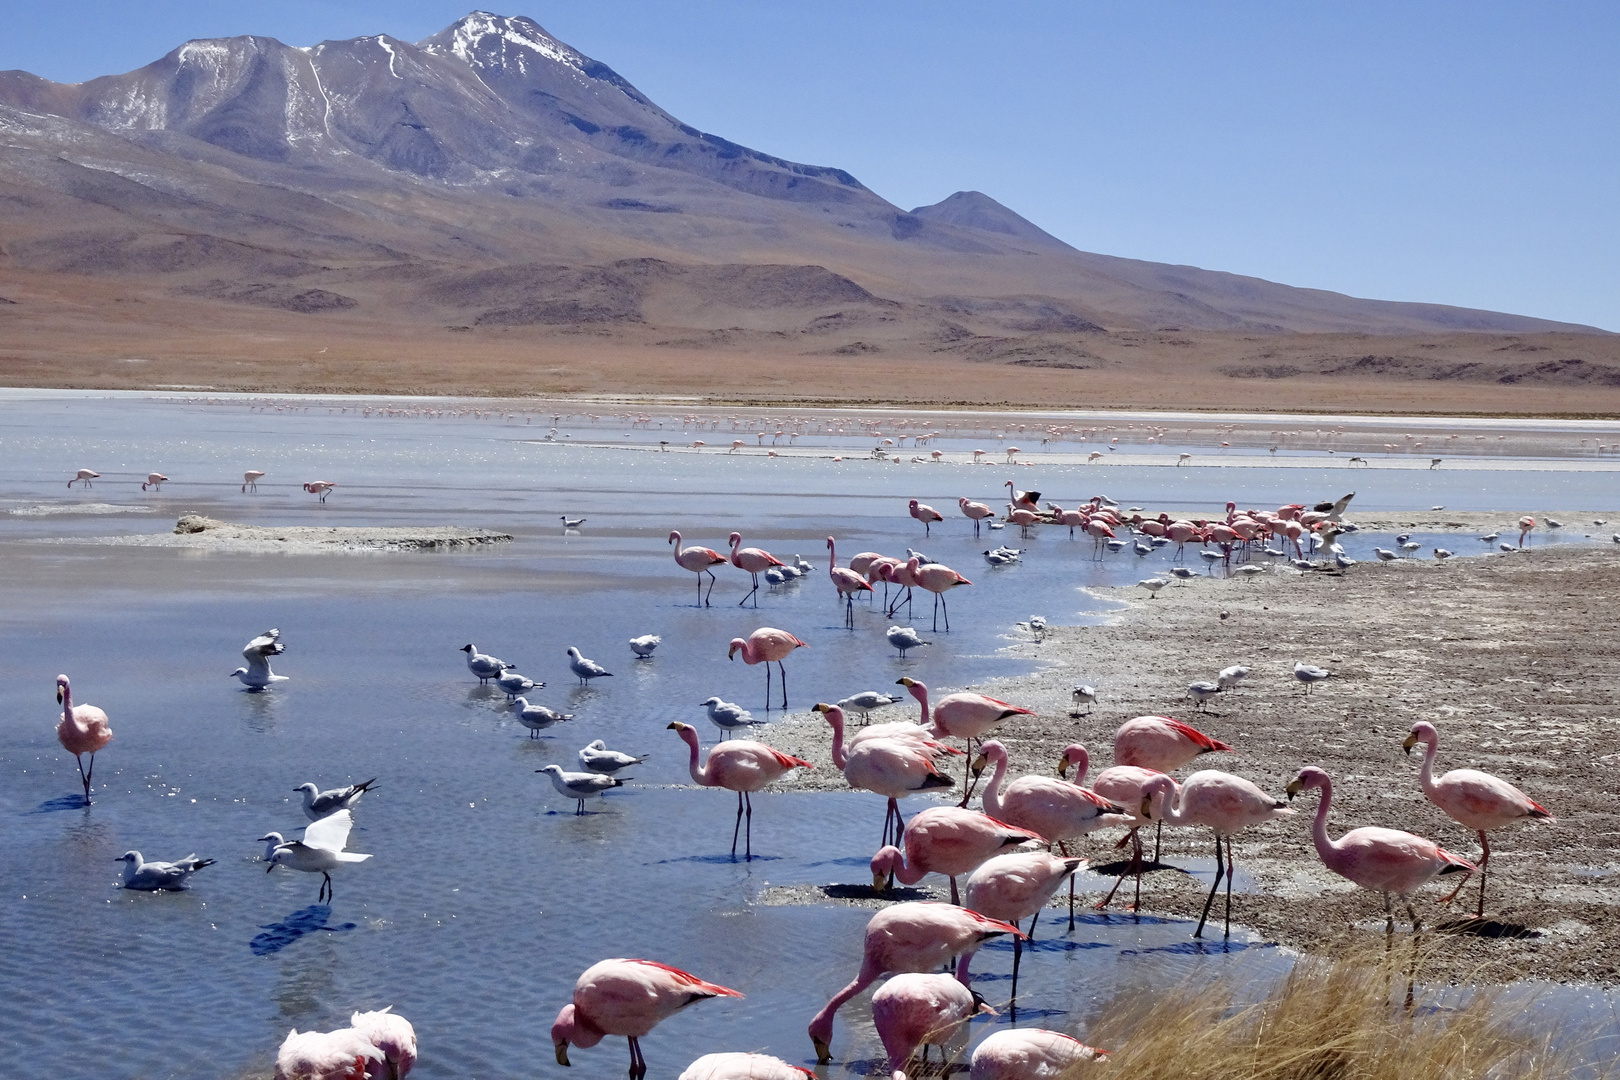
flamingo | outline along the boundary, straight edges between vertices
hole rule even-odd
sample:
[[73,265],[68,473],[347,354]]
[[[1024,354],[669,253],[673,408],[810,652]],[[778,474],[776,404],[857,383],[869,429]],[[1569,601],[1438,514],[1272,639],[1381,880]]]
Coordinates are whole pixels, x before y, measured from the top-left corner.
[[853,629],[853,596],[860,591],[873,592],[872,588],[862,575],[851,569],[837,567],[834,537],[830,536],[826,539],[829,555],[829,574],[839,596],[846,600],[846,626]]
[[974,953],[987,939],[1004,934],[1023,937],[1019,928],[964,907],[934,902],[902,902],[879,910],[868,923],[864,933],[862,965],[855,979],[832,997],[810,1022],[808,1030],[820,1065],[831,1062],[830,1042],[836,1011],[883,975],[932,972],[955,959],[958,980],[968,983],[968,967]]
[[1106,1053],[1059,1032],[1038,1028],[998,1030],[987,1037],[974,1049],[968,1080],[1054,1080],[1058,1077],[1071,1074],[1075,1066],[1085,1062],[1107,1060]]
[[250,486],[256,493],[257,489],[257,481],[265,476],[266,472],[255,470],[249,470],[244,473],[244,480],[241,489],[242,493],[246,493]]
[[708,606],[708,596],[704,594],[701,578],[705,572],[710,576],[709,595],[717,579],[711,570],[712,566],[727,563],[727,558],[711,548],[699,546],[683,547],[682,534],[678,531],[671,531],[668,538],[668,543],[674,545],[674,558],[678,565],[697,574],[698,595],[701,606]]
[[[1130,910],[1136,910],[1140,905],[1140,893],[1143,865],[1139,829],[1153,818],[1149,807],[1144,802],[1143,787],[1157,776],[1165,775],[1159,771],[1133,766],[1117,765],[1099,773],[1094,780],[1092,790],[1102,797],[1123,808],[1127,817],[1128,832],[1116,846],[1121,847],[1128,842],[1132,847],[1132,858],[1128,870],[1120,875],[1106,896],[1094,906],[1099,910],[1107,908],[1127,872],[1133,874],[1136,884],[1136,895]],[[1066,753],[1059,763],[1058,772],[1060,777],[1065,776],[1070,761]],[[1156,852],[1154,863],[1158,861]]]
[[1518,546],[1522,548],[1526,539],[1536,527],[1537,523],[1534,517],[1526,515],[1519,519],[1518,524],[1520,531]]
[[1448,852],[1430,840],[1407,832],[1377,827],[1361,827],[1345,833],[1336,841],[1329,838],[1325,827],[1332,795],[1331,778],[1318,767],[1304,767],[1286,788],[1290,800],[1303,790],[1317,787],[1322,793],[1313,825],[1313,840],[1318,853],[1327,868],[1367,890],[1384,894],[1387,936],[1393,936],[1394,924],[1391,896],[1401,896],[1416,934],[1419,924],[1410,902],[1410,895],[1437,876],[1457,872],[1474,873],[1476,865]]
[[1116,764],[1140,767],[1170,773],[1205,753],[1235,750],[1232,746],[1215,739],[1188,725],[1172,718],[1159,716],[1142,716],[1128,721],[1115,732],[1113,755]]
[[963,515],[974,521],[975,537],[979,537],[981,524],[984,519],[993,516],[993,512],[987,504],[972,501],[965,497],[959,497],[959,507]]
[[75,482],[80,482],[86,487],[92,487],[94,479],[99,478],[101,474],[92,470],[85,468],[78,469],[75,477],[67,482],[67,485],[70,489]]
[[872,1008],[874,1025],[887,1054],[891,1080],[906,1080],[907,1069],[919,1046],[923,1049],[925,1067],[928,1046],[939,1046],[943,1057],[946,1045],[956,1040],[970,1019],[981,1011],[995,1013],[981,997],[950,975],[913,973],[895,976],[873,995]]
[[[1060,774],[1072,763],[1078,769],[1075,782],[1031,774],[1023,776],[1002,787],[1008,768],[1007,753],[998,740],[984,742],[974,768],[981,771],[987,763],[994,763],[994,771],[981,798],[984,811],[994,818],[1038,832],[1067,855],[1064,842],[1113,825],[1129,825],[1133,819],[1121,806],[1082,786],[1089,767],[1089,757],[1083,744],[1070,744],[1061,756],[1059,764]],[[1070,918],[1073,929],[1074,891],[1071,875]]]
[[925,524],[925,536],[931,535],[931,523],[943,520],[942,515],[929,505],[920,503],[917,499],[910,499],[909,504],[909,512],[911,517]]
[[1039,507],[1040,491],[1021,491],[1016,489],[1013,481],[1009,480],[1003,485],[1009,489],[1011,501],[1018,507],[1039,513]]
[[387,1064],[386,1054],[361,1032],[352,1028],[329,1032],[298,1032],[294,1027],[278,1048],[273,1080],[363,1080],[374,1066],[379,1068]]
[[[908,562],[907,571],[919,586],[935,595],[935,606],[933,630],[937,632],[940,607],[945,604],[944,593],[952,588],[963,585],[971,585],[972,581],[941,563],[923,563],[914,555]],[[948,609],[946,604],[945,610],[946,631],[949,632]]]
[[1020,535],[1026,539],[1029,535],[1028,530],[1030,526],[1037,523],[1041,520],[1039,514],[1032,510],[1009,503],[1008,508],[1007,520],[1020,526]]
[[[388,1080],[403,1080],[414,1067],[417,1057],[417,1042],[414,1028],[405,1018],[393,1013],[390,1007],[377,1011],[356,1012],[351,1015],[351,1029],[360,1033],[382,1052],[389,1070],[386,1074]],[[381,1070],[367,1075],[380,1080],[385,1075]]]
[[142,485],[143,492],[150,488],[161,492],[161,485],[169,480],[167,476],[159,472],[153,472],[148,475],[147,479]]
[[757,594],[759,587],[759,574],[775,566],[785,565],[768,552],[758,548],[740,548],[742,538],[740,533],[732,532],[729,539],[731,553],[730,560],[731,564],[751,574],[753,581],[753,589],[740,601],[738,606],[745,604],[750,597],[754,597],[757,608]]
[[[61,745],[75,756],[81,775],[86,806],[90,804],[90,787],[92,779],[95,753],[105,747],[113,738],[106,712],[93,705],[72,705],[70,682],[64,673],[57,677],[57,702],[63,706],[63,716],[57,727],[57,735]],[[85,769],[81,755],[87,753],[91,756],[89,770]]]
[[720,997],[743,998],[743,993],[701,979],[683,970],[650,960],[616,958],[601,961],[582,972],[575,984],[571,1002],[561,1009],[551,1029],[557,1063],[569,1067],[567,1050],[570,1043],[585,1048],[595,1046],[608,1034],[627,1037],[631,1056],[630,1077],[635,1080],[645,1077],[646,1067],[638,1042],[660,1022],[695,1002]]
[[[986,916],[1017,926],[1025,917],[1030,919],[1028,935],[1031,941],[1040,914],[1065,879],[1072,881],[1074,873],[1086,863],[1085,859],[1060,857],[1045,851],[1009,853],[992,857],[973,871],[965,882],[964,896],[965,906]],[[1016,991],[1023,941],[1015,936],[1012,984],[1009,1002],[1016,1008]]]
[[667,730],[675,730],[690,748],[689,773],[694,782],[707,787],[721,787],[738,793],[738,807],[731,854],[734,859],[737,834],[741,828],[746,807],[748,826],[744,858],[751,862],[751,792],[760,790],[796,767],[813,768],[812,763],[778,751],[768,745],[750,740],[734,739],[713,747],[704,763],[699,762],[700,746],[696,728],[680,722],[671,722]]
[[[905,829],[897,800],[915,792],[954,787],[953,781],[939,772],[936,764],[939,757],[953,750],[927,737],[927,729],[913,724],[886,724],[864,729],[845,746],[844,713],[839,706],[817,702],[812,711],[823,713],[834,733],[832,756],[835,767],[841,770],[850,787],[886,796],[888,800],[882,843],[899,842]],[[879,734],[880,729],[912,728],[919,735],[910,737],[900,734]]]
[[[980,738],[990,729],[1016,715],[1035,715],[1035,710],[1018,706],[979,693],[965,692],[948,695],[935,703],[931,712],[926,684],[903,676],[896,684],[905,686],[922,707],[922,723],[929,724],[936,737],[963,737],[968,753],[973,750],[973,741]],[[960,806],[965,806],[972,792],[967,769],[964,771],[964,795]]]
[[[1247,779],[1216,770],[1203,770],[1190,775],[1177,792],[1174,783],[1168,776],[1153,777],[1142,788],[1144,803],[1152,803],[1152,816],[1176,826],[1209,826],[1215,834],[1217,851],[1214,881],[1193,937],[1200,937],[1223,874],[1227,881],[1225,925],[1225,938],[1230,936],[1231,881],[1235,865],[1231,845],[1231,836],[1245,827],[1292,814],[1285,801],[1269,796]],[[1222,862],[1221,848],[1224,837],[1227,861]]]
[[951,880],[951,903],[960,903],[956,877],[970,872],[1003,849],[1030,841],[1045,843],[1039,834],[1001,822],[982,813],[955,807],[933,807],[917,813],[903,835],[904,852],[892,845],[881,848],[871,860],[875,889],[886,890],[888,880],[895,879],[906,885],[915,885],[931,872],[943,874]]
[[337,486],[334,482],[322,481],[314,481],[303,484],[303,488],[306,492],[318,495],[320,503],[324,504],[328,494]]
[[680,1075],[679,1080],[815,1080],[815,1074],[799,1066],[792,1065],[774,1056],[748,1052],[724,1052],[706,1054],[693,1061]]
[[[1426,745],[1420,773],[1420,782],[1427,798],[1454,820],[1478,834],[1483,852],[1479,864],[1481,882],[1476,917],[1483,918],[1484,895],[1490,854],[1487,832],[1526,818],[1555,820],[1550,812],[1507,781],[1488,773],[1470,769],[1452,770],[1435,779],[1432,766],[1440,743],[1436,728],[1428,722],[1417,722],[1402,744],[1408,754],[1420,742]],[[1461,890],[1462,884],[1445,901],[1450,902]]]
[[729,645],[728,658],[734,660],[737,653],[741,651],[746,665],[752,666],[762,662],[766,664],[767,683],[766,710],[770,709],[770,663],[775,662],[781,675],[782,689],[782,708],[787,708],[785,669],[780,662],[795,649],[809,646],[791,633],[771,627],[761,627],[753,632],[746,641],[741,638],[733,638]]

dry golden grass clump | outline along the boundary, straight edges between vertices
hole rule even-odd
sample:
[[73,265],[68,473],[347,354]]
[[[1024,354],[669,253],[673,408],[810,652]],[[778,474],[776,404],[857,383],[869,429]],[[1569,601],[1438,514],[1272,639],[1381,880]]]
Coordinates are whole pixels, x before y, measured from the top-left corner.
[[[1493,1080],[1552,1080],[1575,1076],[1579,1064],[1573,1054],[1554,1046],[1557,1031],[1532,1032],[1514,1021],[1524,1010],[1504,1008],[1496,995],[1481,989],[1455,1008],[1426,1005],[1420,992],[1414,1008],[1407,1008],[1408,977],[1389,963],[1374,964],[1306,957],[1262,1000],[1252,1005],[1233,1005],[1242,988],[1225,982],[1154,995],[1135,993],[1114,1000],[1085,1034],[1085,1042],[1111,1050],[1109,1063],[1076,1068],[1074,1077],[1112,1075],[1138,1080],[1454,1080],[1478,1077]],[[1582,1075],[1610,1075],[1609,1069],[1587,1063]]]

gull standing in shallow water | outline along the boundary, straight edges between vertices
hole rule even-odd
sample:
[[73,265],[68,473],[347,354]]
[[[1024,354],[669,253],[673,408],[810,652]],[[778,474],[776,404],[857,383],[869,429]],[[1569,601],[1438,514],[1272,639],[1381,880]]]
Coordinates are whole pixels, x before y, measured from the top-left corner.
[[506,693],[509,702],[531,690],[545,687],[545,682],[536,682],[527,678],[514,670],[504,670],[495,680],[500,689]]
[[237,669],[230,674],[241,681],[249,690],[260,691],[277,682],[287,681],[288,677],[274,674],[269,663],[270,657],[281,655],[286,647],[279,642],[279,629],[273,628],[251,640],[243,650],[242,655],[248,662],[248,666]]
[[543,705],[529,703],[525,697],[519,696],[507,705],[522,725],[530,730],[530,738],[537,737],[539,732],[557,723],[572,720],[574,715],[559,713]]
[[896,625],[888,628],[886,635],[888,642],[899,650],[901,658],[905,657],[907,650],[932,644],[923,640],[915,629],[910,627],[901,627]]
[[[267,873],[281,865],[293,870],[323,874],[323,882],[318,895],[318,902],[329,901],[333,894],[330,872],[345,865],[368,860],[372,855],[344,851],[353,822],[349,810],[340,810],[306,827],[303,841],[281,841],[269,852]],[[259,839],[268,844],[272,837],[280,841],[279,834],[270,834]]]
[[607,748],[603,740],[597,739],[578,752],[578,758],[582,766],[589,772],[605,775],[611,775],[622,769],[646,760],[648,756],[634,756]]
[[360,784],[320,791],[313,782],[304,783],[293,790],[302,793],[304,814],[312,821],[316,821],[342,810],[352,810],[361,798],[376,782],[375,778]]
[[580,685],[585,685],[588,681],[602,677],[611,677],[612,673],[607,671],[602,665],[583,656],[577,647],[570,646],[567,650],[570,669],[580,680]]
[[567,772],[555,763],[535,771],[539,773],[546,773],[557,791],[576,802],[576,814],[585,814],[584,805],[587,798],[598,797],[606,791],[623,785],[628,778],[619,778],[591,773]]
[[173,862],[146,862],[139,851],[130,850],[117,860],[124,863],[123,878],[123,888],[137,891],[178,891],[184,889],[186,878],[199,870],[214,863],[214,859],[199,859],[193,854]]
[[661,636],[649,634],[629,639],[629,645],[637,657],[643,659],[650,658],[661,643]]
[[478,652],[475,645],[469,643],[459,650],[467,654],[467,665],[470,671],[480,679],[481,684],[497,677],[507,669],[513,666],[490,655]]

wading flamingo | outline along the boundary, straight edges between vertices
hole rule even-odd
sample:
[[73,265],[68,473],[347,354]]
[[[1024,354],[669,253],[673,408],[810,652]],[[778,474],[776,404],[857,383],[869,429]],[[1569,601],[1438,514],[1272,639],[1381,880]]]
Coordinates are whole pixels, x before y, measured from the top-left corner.
[[852,569],[837,567],[834,537],[830,536],[826,539],[829,555],[829,574],[839,596],[846,600],[846,626],[853,629],[853,596],[860,591],[873,592],[872,588],[862,575]]
[[698,596],[699,603],[703,606],[708,606],[709,600],[703,589],[701,577],[705,572],[711,579],[708,591],[710,595],[717,579],[710,568],[728,562],[727,558],[711,548],[699,546],[683,547],[682,534],[678,531],[671,531],[667,542],[674,546],[674,558],[678,565],[697,574]]
[[892,845],[880,849],[870,861],[875,889],[886,890],[891,878],[909,886],[918,883],[930,872],[942,874],[950,879],[952,904],[960,903],[956,877],[968,873],[1004,849],[1032,841],[1044,844],[1044,838],[1030,830],[1013,827],[979,812],[955,807],[932,807],[916,814],[903,835],[904,852]]
[[723,1052],[706,1054],[693,1061],[682,1073],[677,1080],[815,1080],[815,1074],[805,1068],[790,1064],[774,1056],[749,1052]]
[[[113,738],[106,713],[101,709],[92,705],[72,705],[70,682],[64,673],[57,677],[57,702],[63,706],[63,716],[57,727],[57,736],[63,747],[74,755],[80,771],[86,806],[90,803],[90,787],[92,779],[95,753],[106,746]],[[89,770],[85,768],[81,755],[86,753],[90,755]]]
[[257,493],[257,481],[265,476],[266,472],[255,470],[249,470],[244,473],[244,481],[241,488],[242,493],[246,493],[250,487]]
[[169,480],[167,476],[159,472],[153,472],[148,475],[147,479],[142,485],[142,490],[145,491],[151,489],[161,492],[161,485]]
[[1313,825],[1313,839],[1317,851],[1327,868],[1366,889],[1384,894],[1387,936],[1393,936],[1394,924],[1391,895],[1401,896],[1416,933],[1419,925],[1409,899],[1413,892],[1439,875],[1457,872],[1472,873],[1478,869],[1473,863],[1449,853],[1428,839],[1407,832],[1377,827],[1361,827],[1345,833],[1336,841],[1329,838],[1325,827],[1332,795],[1331,780],[1326,772],[1316,767],[1306,767],[1286,786],[1290,800],[1303,790],[1317,787],[1322,793]]
[[[1117,765],[1099,773],[1093,781],[1092,790],[1115,804],[1124,808],[1129,820],[1125,823],[1129,831],[1115,846],[1122,847],[1128,842],[1132,848],[1132,857],[1128,868],[1119,875],[1114,885],[1102,900],[1094,906],[1099,910],[1106,908],[1126,875],[1131,874],[1135,879],[1135,899],[1129,910],[1137,910],[1140,905],[1140,891],[1144,864],[1139,828],[1152,820],[1150,809],[1144,801],[1142,789],[1151,780],[1164,774],[1154,770],[1131,766]],[[1059,763],[1059,777],[1066,775],[1068,760],[1066,755]],[[1154,862],[1157,867],[1157,855]]]
[[[981,738],[985,733],[1013,716],[1035,714],[1035,710],[1010,704],[978,693],[964,692],[948,695],[936,702],[930,710],[929,690],[926,684],[903,676],[896,684],[905,686],[920,705],[922,723],[930,726],[937,738],[955,737],[964,739],[967,753],[971,755],[974,741]],[[965,806],[972,793],[969,769],[964,767],[964,797],[959,805]]]
[[403,1017],[393,1013],[390,1006],[381,1010],[366,1012],[356,1012],[351,1015],[351,1029],[360,1033],[384,1054],[385,1062],[389,1069],[368,1074],[368,1080],[403,1080],[413,1070],[417,1057],[417,1039],[412,1025]]
[[770,627],[762,627],[754,631],[747,640],[735,638],[729,643],[728,658],[734,660],[738,652],[742,652],[745,664],[752,666],[763,662],[766,666],[767,681],[766,710],[770,710],[770,663],[775,662],[781,675],[782,691],[782,708],[787,708],[786,676],[781,661],[797,648],[808,647],[806,643],[786,631]]
[[[1550,812],[1507,781],[1488,773],[1470,769],[1451,770],[1438,778],[1433,777],[1433,763],[1440,743],[1436,728],[1426,721],[1413,725],[1402,746],[1408,754],[1420,742],[1426,745],[1420,773],[1420,782],[1427,798],[1454,820],[1477,833],[1482,845],[1482,856],[1478,863],[1481,881],[1476,917],[1482,919],[1489,858],[1488,832],[1516,821],[1531,818],[1555,820]],[[1449,903],[1462,890],[1461,884],[1445,901]]]
[[[1071,881],[1076,871],[1084,866],[1086,861],[1078,858],[1063,858],[1046,851],[1008,853],[992,857],[974,870],[965,883],[964,906],[979,913],[1017,926],[1025,917],[1031,920],[1027,934],[1032,942],[1039,915],[1066,878]],[[1016,991],[1023,942],[1015,936],[1012,984],[1010,995],[1010,1006],[1016,1009]]]
[[[1269,796],[1247,779],[1216,770],[1203,770],[1190,775],[1177,792],[1173,781],[1167,776],[1153,778],[1143,785],[1143,802],[1151,804],[1152,816],[1173,826],[1206,826],[1212,828],[1216,841],[1216,867],[1211,889],[1193,937],[1200,937],[1223,874],[1227,881],[1224,937],[1230,937],[1231,883],[1235,866],[1231,845],[1231,836],[1245,827],[1292,814],[1285,801]],[[1221,854],[1223,838],[1225,842],[1225,863]]]
[[303,488],[306,492],[318,495],[320,503],[325,504],[328,495],[337,486],[334,482],[322,481],[314,481],[303,484]]
[[[964,576],[940,563],[923,563],[914,555],[908,562],[907,571],[920,587],[934,594],[935,601],[933,630],[937,633],[940,609],[945,603],[944,593],[957,586],[973,584]],[[949,632],[948,605],[945,605],[945,630]]]
[[351,1028],[328,1032],[307,1031],[302,1033],[293,1028],[278,1049],[273,1076],[275,1080],[364,1080],[374,1068],[382,1069],[387,1067],[386,1055],[361,1032]]
[[575,984],[571,1003],[561,1008],[551,1031],[558,1065],[570,1066],[567,1050],[570,1043],[586,1049],[595,1046],[607,1035],[627,1037],[631,1058],[629,1074],[632,1080],[641,1080],[647,1071],[638,1040],[650,1032],[657,1024],[697,1001],[720,997],[743,998],[738,991],[703,980],[679,969],[647,959],[603,959],[581,974]]
[[[953,782],[939,771],[937,764],[952,749],[927,737],[927,729],[907,723],[886,724],[864,729],[846,745],[844,731],[845,715],[839,706],[818,702],[812,710],[824,714],[834,733],[832,756],[835,767],[842,771],[850,787],[873,792],[887,797],[888,806],[883,829],[882,845],[899,843],[904,831],[904,822],[897,800],[915,792],[954,787]],[[900,734],[885,735],[880,730],[911,728],[918,735]]]
[[925,524],[925,536],[931,535],[931,523],[943,520],[942,516],[934,508],[915,499],[910,499],[909,504],[909,512],[911,517]]
[[1537,523],[1535,518],[1527,515],[1520,518],[1518,524],[1520,531],[1518,546],[1522,548],[1526,539],[1536,527]]
[[867,924],[864,937],[862,965],[855,979],[840,991],[813,1017],[808,1029],[820,1065],[832,1061],[830,1045],[836,1011],[885,974],[930,973],[955,960],[958,980],[966,984],[971,957],[987,939],[1004,934],[1023,937],[1018,928],[964,907],[934,902],[902,902],[879,910]]
[[741,607],[751,597],[755,598],[755,605],[757,608],[757,595],[759,587],[759,574],[775,566],[784,566],[782,562],[765,550],[758,548],[741,548],[742,537],[740,533],[734,532],[729,536],[730,562],[736,567],[750,573],[753,581],[752,590],[738,603]]
[[745,858],[751,862],[751,792],[760,790],[796,767],[813,768],[812,763],[778,751],[768,745],[750,740],[734,739],[713,747],[704,763],[699,762],[700,746],[696,728],[680,722],[672,722],[667,728],[676,732],[690,747],[689,773],[694,782],[707,787],[720,787],[738,793],[738,804],[731,856],[735,857],[735,846],[746,808],[748,824],[745,843]]
[[969,1080],[1054,1080],[1061,1076],[1070,1075],[1075,1066],[1085,1062],[1107,1060],[1106,1053],[1059,1032],[1037,1028],[999,1030],[988,1036],[976,1047],[972,1056]]
[[975,534],[976,538],[980,536],[981,523],[986,519],[993,516],[993,512],[987,504],[972,501],[964,497],[959,497],[959,507],[962,513],[974,522]]
[[897,975],[873,994],[872,1003],[874,1025],[887,1054],[891,1080],[906,1080],[908,1067],[918,1048],[922,1048],[925,1070],[928,1046],[940,1046],[943,1061],[947,1045],[956,1040],[971,1018],[981,1011],[995,1013],[979,996],[950,975],[914,973]]
[[1013,481],[1009,480],[1004,484],[1009,490],[1011,502],[1017,507],[1039,513],[1039,507],[1040,491],[1021,491],[1016,489]]
[[94,479],[99,478],[101,474],[92,470],[86,468],[82,468],[77,470],[76,476],[67,482],[67,485],[70,489],[75,482],[80,482],[86,487],[92,487]]

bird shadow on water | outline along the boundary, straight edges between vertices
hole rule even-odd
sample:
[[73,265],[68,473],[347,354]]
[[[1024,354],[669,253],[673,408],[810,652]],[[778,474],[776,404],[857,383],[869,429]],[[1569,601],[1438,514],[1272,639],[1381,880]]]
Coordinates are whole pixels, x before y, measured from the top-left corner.
[[279,922],[260,926],[265,932],[255,936],[249,943],[250,950],[256,955],[263,956],[277,953],[304,935],[318,931],[342,932],[356,929],[358,924],[351,922],[333,925],[326,922],[331,913],[331,905],[317,904],[295,911]]
[[759,862],[780,861],[783,857],[766,855],[754,856],[750,859],[742,855],[697,855],[659,860],[648,865],[661,865],[685,863],[722,864],[753,862]]
[[1208,940],[1194,939],[1162,946],[1155,946],[1138,949],[1121,950],[1119,956],[1159,954],[1190,956],[1237,953],[1254,949],[1274,950],[1279,946],[1274,942],[1239,942],[1227,940]]
[[905,887],[896,887],[882,892],[869,885],[853,884],[830,884],[820,887],[820,891],[830,899],[861,900],[878,899],[901,901],[926,900],[931,898],[931,894],[925,890]]
[[72,793],[47,800],[35,808],[31,813],[42,814],[66,810],[86,808],[92,804],[82,794]]

